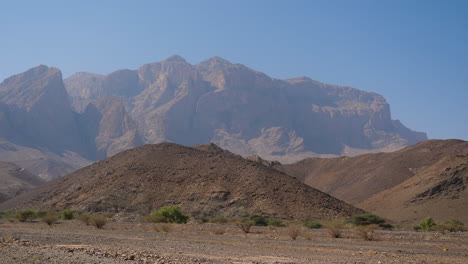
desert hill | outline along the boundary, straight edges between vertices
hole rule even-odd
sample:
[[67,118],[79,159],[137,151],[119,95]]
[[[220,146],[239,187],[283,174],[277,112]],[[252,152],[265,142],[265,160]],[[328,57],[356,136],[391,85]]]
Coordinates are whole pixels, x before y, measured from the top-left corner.
[[253,213],[280,218],[309,219],[321,219],[339,216],[349,216],[363,211],[302,183],[293,177],[253,161],[248,160],[224,150],[213,144],[186,147],[171,143],[162,143],[155,145],[146,145],[125,151],[91,165],[71,174],[48,183],[2,204],[1,209],[26,207],[48,209],[63,209],[68,208],[85,211],[99,211],[118,212],[123,211],[147,213],[161,206],[174,205],[182,206],[183,210],[194,215],[211,215],[240,216]]
[[[441,176],[439,173],[445,168],[453,168],[457,167],[455,160],[462,164],[468,153],[468,142],[460,140],[428,140],[392,153],[367,154],[355,157],[345,157],[325,159],[315,158],[306,159],[293,164],[280,165],[274,166],[278,169],[296,177],[307,184],[342,200],[371,212],[376,212],[396,220],[406,220],[423,216],[425,210],[417,207],[432,207],[432,211],[437,210],[445,212],[444,206],[449,204],[449,200],[445,199],[443,203],[433,204],[429,198],[420,201],[414,197],[426,191],[430,193],[430,189],[446,181],[451,182],[450,186],[463,189],[466,184],[464,180],[456,180],[452,182],[451,177],[464,177],[459,175],[464,169],[453,169],[458,172],[451,176],[450,171]],[[465,210],[466,198],[460,194],[458,201],[451,204],[451,212],[456,213]],[[452,197],[452,189],[441,189],[438,197]],[[407,213],[411,209],[402,209],[409,208],[420,213]],[[401,209],[401,213],[397,212]]]
[[0,162],[0,203],[8,199],[18,195],[27,190],[35,187],[45,183],[42,179],[32,174],[26,170],[12,163],[4,162]]
[[433,217],[438,222],[453,219],[457,219],[468,224],[468,154],[456,155],[446,157],[407,180],[392,188],[386,190],[375,195],[358,205],[363,208],[388,218],[411,222],[417,221],[429,216]]

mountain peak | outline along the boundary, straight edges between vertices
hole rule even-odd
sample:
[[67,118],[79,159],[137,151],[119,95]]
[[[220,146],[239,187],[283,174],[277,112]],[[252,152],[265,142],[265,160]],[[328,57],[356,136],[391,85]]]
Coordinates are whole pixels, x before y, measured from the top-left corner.
[[179,62],[186,63],[186,60],[180,56],[178,55],[173,55],[169,57],[164,60],[163,62]]
[[200,62],[197,66],[198,69],[203,71],[214,70],[219,70],[231,65],[232,65],[232,63],[225,59],[218,56],[214,56],[204,61]]

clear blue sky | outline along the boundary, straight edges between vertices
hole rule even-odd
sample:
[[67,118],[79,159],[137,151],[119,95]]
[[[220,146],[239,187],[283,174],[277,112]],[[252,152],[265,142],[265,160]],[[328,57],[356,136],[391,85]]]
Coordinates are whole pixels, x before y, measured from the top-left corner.
[[121,68],[134,69],[145,63],[159,61],[176,53],[194,64],[215,55],[243,64],[277,78],[304,76],[323,82],[349,86],[382,94],[390,104],[393,118],[399,119],[411,129],[427,132],[430,138],[460,138],[468,140],[468,1],[462,0],[385,0],[263,1],[259,0],[129,1],[26,1],[2,1],[0,12],[0,80],[40,64],[61,68],[65,78],[77,71],[108,73]]

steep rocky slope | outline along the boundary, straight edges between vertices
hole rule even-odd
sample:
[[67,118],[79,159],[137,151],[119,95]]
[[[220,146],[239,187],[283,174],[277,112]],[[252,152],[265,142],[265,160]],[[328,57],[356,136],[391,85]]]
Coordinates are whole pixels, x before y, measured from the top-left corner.
[[10,198],[18,195],[27,190],[45,183],[45,181],[35,175],[32,174],[23,168],[19,167],[12,163],[4,162],[0,162],[0,203]]
[[240,64],[233,64],[219,57],[214,57],[196,65],[191,65],[179,56],[173,56],[161,62],[144,65],[137,70],[120,70],[104,76],[88,73],[78,73],[64,81],[75,108],[79,111],[83,111],[88,103],[103,97],[111,95],[119,97],[137,124],[145,143],[153,143],[170,141],[186,145],[214,142],[224,148],[244,156],[256,154],[266,158],[290,161],[320,154],[353,154],[378,150],[391,151],[426,139],[425,134],[414,132],[406,128],[399,122],[391,119],[389,106],[382,96],[348,87],[337,86],[320,83],[304,77],[285,80],[274,79]]
[[320,219],[353,215],[362,211],[302,183],[292,177],[273,169],[223,150],[213,144],[191,147],[185,147],[171,143],[164,143],[155,145],[148,145],[125,151],[35,189],[23,195],[2,204],[0,209],[16,207],[27,207],[49,209],[63,209],[68,208],[87,211],[107,211],[114,212],[125,211],[147,213],[161,206],[172,205],[179,205],[187,212],[194,215],[212,215],[239,216],[256,213],[272,217],[302,219]]

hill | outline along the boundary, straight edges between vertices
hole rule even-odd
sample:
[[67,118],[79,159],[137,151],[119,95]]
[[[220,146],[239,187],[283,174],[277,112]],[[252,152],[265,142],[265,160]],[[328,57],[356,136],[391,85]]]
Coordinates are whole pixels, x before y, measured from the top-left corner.
[[349,216],[362,211],[300,182],[296,179],[276,170],[233,154],[214,145],[201,145],[190,148],[171,143],[163,143],[155,145],[146,145],[119,153],[110,158],[100,161],[71,174],[48,183],[1,205],[1,209],[28,207],[59,210],[67,208],[84,211],[115,212],[121,211],[147,213],[162,206],[173,205],[181,206],[183,210],[193,215],[208,215],[241,216],[254,213],[277,218],[312,219],[328,219],[339,216]]
[[20,194],[27,190],[40,185],[46,182],[34,175],[29,172],[23,168],[19,167],[12,163],[4,162],[0,162],[0,202],[2,202]]
[[[453,212],[445,216],[456,215],[462,218],[466,199],[462,192],[455,200],[451,188],[464,189],[466,184],[463,172],[463,163],[468,153],[468,142],[460,140],[428,140],[392,153],[367,154],[355,157],[345,157],[325,159],[315,158],[306,159],[293,164],[279,165],[274,167],[296,177],[307,184],[342,200],[371,212],[375,212],[396,220],[406,220],[426,217],[426,213],[441,211],[433,214],[443,217],[443,212]],[[429,194],[424,200],[415,197],[424,197],[423,193],[431,193],[432,188],[439,189],[438,197],[444,201],[436,203]],[[444,207],[450,204],[451,209],[447,211]],[[447,172],[441,173],[445,168],[450,168]],[[448,184],[450,188],[442,187]]]

